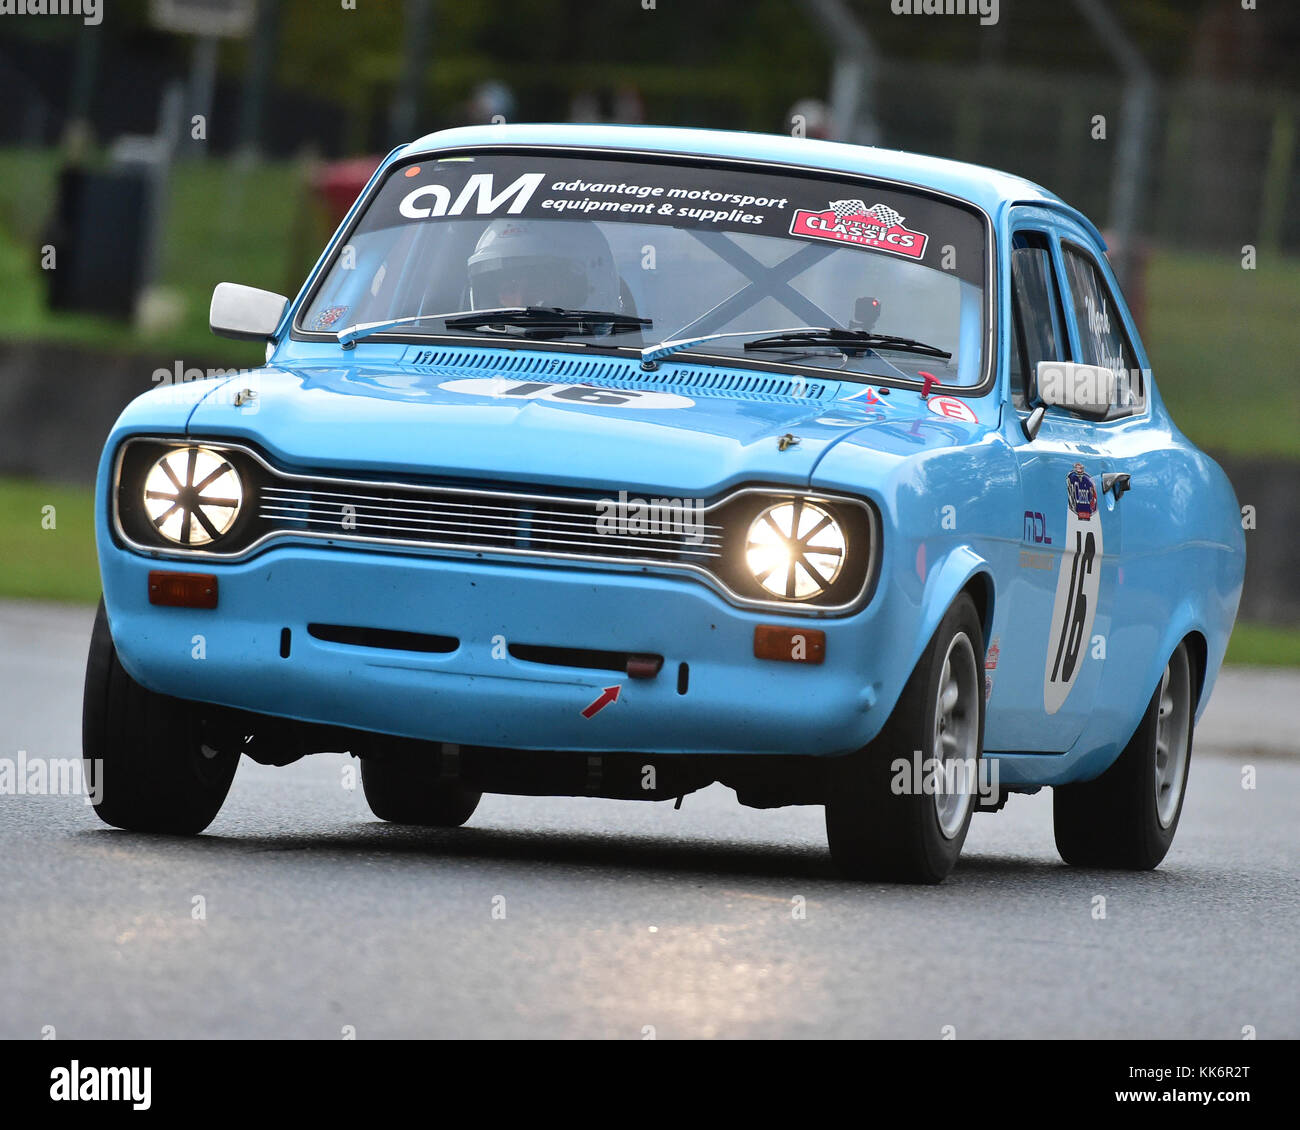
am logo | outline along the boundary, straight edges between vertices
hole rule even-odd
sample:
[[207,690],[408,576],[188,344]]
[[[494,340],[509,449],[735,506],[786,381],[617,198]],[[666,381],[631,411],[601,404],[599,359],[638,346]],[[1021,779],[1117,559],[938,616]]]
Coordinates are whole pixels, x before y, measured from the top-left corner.
[[449,215],[462,215],[473,202],[472,213],[478,215],[488,215],[496,213],[506,201],[512,201],[505,210],[506,214],[519,214],[528,203],[544,176],[542,172],[524,173],[494,195],[494,178],[492,173],[477,173],[470,176],[453,201],[450,187],[442,184],[432,184],[418,187],[404,197],[399,206],[399,212],[405,219],[424,219]]

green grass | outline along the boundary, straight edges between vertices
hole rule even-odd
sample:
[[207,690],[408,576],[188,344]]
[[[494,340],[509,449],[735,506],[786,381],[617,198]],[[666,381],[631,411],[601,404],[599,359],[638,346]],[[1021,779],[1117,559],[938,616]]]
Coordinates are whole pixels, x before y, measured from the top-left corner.
[[1209,451],[1243,455],[1300,457],[1300,260],[1261,261],[1256,270],[1242,270],[1239,256],[1165,252],[1152,256],[1147,281],[1147,324],[1144,336],[1157,385],[1177,424],[1195,444]]
[[1300,629],[1278,627],[1270,625],[1238,622],[1233,631],[1225,660],[1228,664],[1259,666],[1300,666]]
[[0,596],[75,602],[96,602],[100,588],[95,548],[92,493],[87,489],[52,485],[28,480],[0,479]]
[[187,162],[174,167],[158,283],[180,303],[179,321],[149,335],[117,320],[86,315],[54,314],[47,310],[40,258],[41,241],[54,197],[59,157],[52,151],[0,150],[0,291],[6,298],[0,317],[0,339],[53,341],[119,352],[147,349],[181,357],[222,356],[230,365],[255,364],[263,357],[260,345],[216,340],[208,330],[207,317],[212,290],[219,281],[235,281],[279,292],[295,292],[328,235],[306,189],[303,170],[292,163],[264,164],[245,169],[227,161]]
[[2,149],[0,153],[0,228],[8,232],[16,241],[36,246],[51,209],[55,191],[58,160],[56,151],[48,149]]

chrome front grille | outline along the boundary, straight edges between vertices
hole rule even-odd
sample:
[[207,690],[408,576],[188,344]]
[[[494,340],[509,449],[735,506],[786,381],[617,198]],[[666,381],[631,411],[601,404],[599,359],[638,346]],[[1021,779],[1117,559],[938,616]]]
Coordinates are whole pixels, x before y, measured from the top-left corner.
[[703,522],[701,513],[667,506],[639,519],[633,510],[611,512],[611,500],[510,494],[506,492],[435,487],[423,489],[318,482],[294,486],[271,481],[259,490],[258,515],[272,531],[498,552],[541,553],[655,562],[691,562],[703,564],[722,556],[722,526]]
[[[487,559],[516,559],[561,568],[586,561],[612,571],[683,575],[706,585],[734,605],[795,615],[835,615],[853,611],[869,598],[879,560],[879,524],[875,508],[863,499],[776,486],[740,486],[709,500],[649,497],[602,497],[543,486],[478,483],[388,481],[282,470],[250,446],[217,438],[192,441],[224,456],[243,480],[245,505],[230,529],[208,547],[181,546],[163,539],[145,508],[143,484],[156,459],[186,443],[174,436],[141,436],[128,438],[118,450],[114,473],[114,537],[137,553],[183,561],[237,562],[278,544],[295,543]],[[772,503],[797,497],[830,508],[847,533],[846,564],[840,579],[816,599],[796,601],[773,598],[762,589],[746,563],[745,532]]]

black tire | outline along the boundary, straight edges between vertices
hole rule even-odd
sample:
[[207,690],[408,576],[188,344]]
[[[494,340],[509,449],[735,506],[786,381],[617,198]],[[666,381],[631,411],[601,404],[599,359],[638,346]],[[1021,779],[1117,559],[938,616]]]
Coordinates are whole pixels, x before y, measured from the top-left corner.
[[968,689],[960,700],[965,725],[976,727],[975,760],[970,770],[977,771],[984,730],[984,641],[980,620],[971,597],[963,594],[952,604],[917,664],[881,734],[864,749],[844,759],[837,768],[833,794],[826,806],[827,837],[833,861],[844,876],[856,879],[938,884],[951,872],[961,852],[975,806],[973,796],[959,827],[945,835],[934,795],[913,790],[896,794],[891,786],[896,776],[894,761],[902,757],[911,765],[914,751],[922,751],[923,764],[934,757],[938,690],[946,659],[962,650],[961,635],[969,642],[975,668],[973,701]]
[[361,768],[363,788],[368,805],[375,816],[391,823],[430,827],[460,827],[471,817],[481,798],[482,793],[462,787],[458,782],[441,779],[438,758],[411,754],[387,754],[362,757]]
[[[1063,860],[1072,866],[1147,871],[1158,866],[1170,848],[1180,818],[1190,766],[1196,691],[1197,668],[1184,641],[1175,651],[1139,725],[1121,755],[1105,773],[1090,782],[1055,787],[1053,801],[1055,843]],[[1185,714],[1185,742],[1183,766],[1171,819],[1166,824],[1160,816],[1157,763],[1162,701],[1166,688],[1165,677],[1185,685],[1187,695],[1175,708]],[[1172,794],[1165,803],[1172,804]]]
[[95,813],[107,824],[131,831],[191,835],[203,831],[216,816],[228,792],[238,764],[239,751],[219,752],[204,744],[198,704],[152,692],[134,681],[118,661],[102,599],[93,626],[84,687],[82,729],[83,758],[87,779],[98,791]]

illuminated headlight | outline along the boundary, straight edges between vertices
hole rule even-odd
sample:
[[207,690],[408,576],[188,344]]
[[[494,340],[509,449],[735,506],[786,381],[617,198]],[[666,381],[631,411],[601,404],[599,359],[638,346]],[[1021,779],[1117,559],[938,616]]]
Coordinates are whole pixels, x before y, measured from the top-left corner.
[[783,599],[804,600],[816,597],[833,585],[844,566],[846,542],[842,528],[826,510],[810,502],[797,499],[777,503],[762,511],[750,524],[746,545],[746,563],[759,585],[770,594]]
[[185,546],[202,546],[219,538],[229,530],[238,516],[243,499],[243,488],[238,472],[221,454],[201,446],[173,449],[157,459],[146,474],[143,486],[143,502],[147,516],[160,535],[170,541]]

